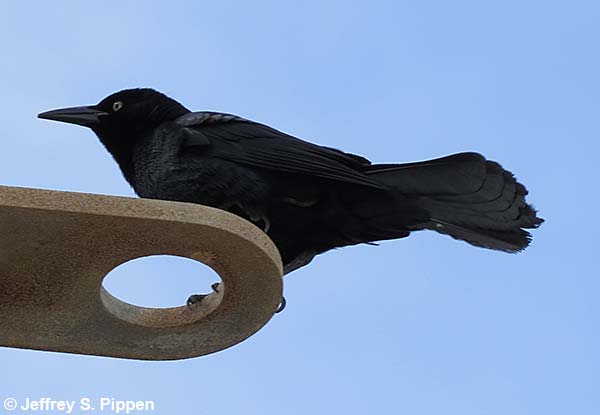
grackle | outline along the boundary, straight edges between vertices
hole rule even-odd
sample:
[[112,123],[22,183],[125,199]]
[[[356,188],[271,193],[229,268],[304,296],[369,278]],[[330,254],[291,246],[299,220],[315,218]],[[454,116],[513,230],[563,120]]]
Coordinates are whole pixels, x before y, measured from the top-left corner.
[[532,236],[524,229],[538,227],[543,221],[525,200],[527,189],[497,163],[472,152],[455,154],[432,160],[401,164],[373,164],[363,157],[307,142],[262,124],[229,114],[213,112],[192,112],[176,101],[152,89],[129,89],[112,94],[96,105],[59,109],[38,114],[40,118],[76,124],[91,128],[118,164],[125,178],[140,197],[196,203],[227,210],[252,222],[263,229],[278,247],[287,273],[307,264],[317,255],[331,249],[345,246],[406,237],[413,231],[429,229],[481,247],[508,252],[519,252],[529,245]]

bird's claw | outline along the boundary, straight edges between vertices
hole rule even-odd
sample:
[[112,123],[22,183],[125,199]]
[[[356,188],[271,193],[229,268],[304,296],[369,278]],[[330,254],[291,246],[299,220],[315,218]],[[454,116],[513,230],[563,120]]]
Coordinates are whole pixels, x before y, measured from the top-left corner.
[[249,217],[250,221],[263,230],[264,233],[268,233],[270,229],[270,223],[269,219],[265,216],[254,215],[250,215]]
[[266,235],[269,232],[270,228],[270,221],[265,217],[262,218],[262,219],[264,223],[264,227],[263,230]]
[[286,308],[287,302],[285,298],[285,297],[282,296],[281,301],[278,307],[275,311],[276,314],[281,312]]
[[[207,297],[210,294],[194,294],[189,297],[186,302],[187,307],[189,308],[197,304],[201,303],[203,299]],[[216,282],[212,284],[211,283],[211,288],[214,292],[219,293],[219,289],[220,283]]]
[[201,303],[202,301],[207,295],[203,294],[194,294],[189,297],[186,302],[187,307],[190,308],[197,304]]
[[269,232],[270,228],[270,222],[267,217],[261,217],[256,219],[252,221],[258,226],[262,223],[263,226],[262,227],[263,232],[267,234]]

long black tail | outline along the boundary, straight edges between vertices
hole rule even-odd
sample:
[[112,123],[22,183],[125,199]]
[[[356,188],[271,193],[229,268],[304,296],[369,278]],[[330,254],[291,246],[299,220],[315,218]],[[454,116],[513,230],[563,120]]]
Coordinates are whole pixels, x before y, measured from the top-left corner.
[[481,155],[476,153],[461,153],[429,161],[395,165],[372,165],[367,167],[365,173],[374,178],[399,191],[403,195],[415,197],[419,207],[428,213],[428,219],[415,229],[431,229],[477,246],[510,252],[517,252],[528,246],[531,240],[531,234],[524,229],[537,228],[544,220],[538,217],[534,208],[525,201],[527,190],[509,171],[505,170],[496,162],[487,160]]

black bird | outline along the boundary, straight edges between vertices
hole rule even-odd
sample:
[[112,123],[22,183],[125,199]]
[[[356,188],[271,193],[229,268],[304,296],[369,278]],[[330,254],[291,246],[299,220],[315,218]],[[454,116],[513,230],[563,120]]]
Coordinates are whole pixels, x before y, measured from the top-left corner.
[[413,231],[429,229],[480,247],[509,252],[521,251],[530,244],[531,236],[525,229],[538,227],[543,221],[525,200],[527,189],[498,164],[476,153],[461,153],[427,161],[402,164],[372,164],[366,158],[304,141],[262,124],[229,114],[213,112],[192,112],[176,101],[152,89],[129,89],[112,94],[95,105],[54,110],[38,114],[40,118],[76,124],[91,128],[118,164],[125,178],[140,197],[196,203],[227,210],[254,222],[266,232],[278,247],[287,273],[307,264],[317,255],[331,249],[345,246],[406,237]]

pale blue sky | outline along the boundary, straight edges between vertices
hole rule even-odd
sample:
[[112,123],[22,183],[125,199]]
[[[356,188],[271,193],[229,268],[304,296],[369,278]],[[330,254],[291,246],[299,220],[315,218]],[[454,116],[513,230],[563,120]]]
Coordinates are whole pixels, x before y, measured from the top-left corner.
[[[36,113],[54,108],[95,103],[110,93],[126,87],[151,86],[171,95],[191,109],[225,111],[252,118],[311,141],[364,155],[377,162],[414,161],[471,149],[499,161],[529,187],[531,200],[548,221],[536,232],[532,247],[520,256],[484,251],[433,233],[423,233],[376,247],[362,246],[330,252],[286,279],[287,310],[246,342],[211,356],[175,362],[144,362],[0,348],[2,367],[0,397],[69,399],[104,396],[122,399],[154,399],[159,414],[205,413],[284,414],[382,413],[478,415],[595,414],[600,410],[600,357],[597,245],[600,235],[597,217],[600,89],[598,51],[600,4],[592,1],[516,1],[488,2],[456,1],[288,2],[266,1],[170,2],[4,2],[0,16],[1,87],[0,114],[0,184],[119,195],[133,195],[116,166],[89,130],[35,119]],[[163,306],[181,303],[190,293],[205,289],[215,277],[198,265],[161,258],[132,265],[111,275],[112,291],[129,300]]]

